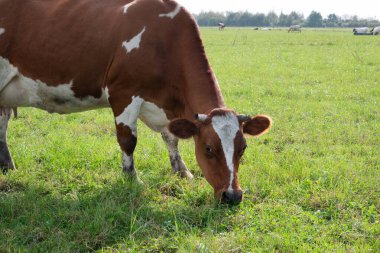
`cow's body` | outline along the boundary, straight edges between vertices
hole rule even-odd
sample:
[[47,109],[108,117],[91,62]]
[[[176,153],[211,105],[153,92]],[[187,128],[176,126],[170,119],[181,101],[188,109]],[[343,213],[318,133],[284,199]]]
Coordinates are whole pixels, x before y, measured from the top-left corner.
[[[175,118],[192,119],[194,114],[200,113],[208,115],[216,108],[225,108],[219,87],[207,60],[197,27],[191,15],[175,2],[170,0],[80,0],[0,0],[0,113],[0,167],[7,169],[14,166],[6,145],[6,130],[11,108],[18,107],[36,107],[52,113],[69,113],[105,107],[111,107],[115,116],[118,141],[123,152],[123,169],[133,176],[136,176],[133,160],[133,153],[137,140],[136,122],[139,117],[152,129],[161,133],[167,145],[173,169],[183,176],[192,177],[181,159],[177,148],[178,140],[168,129],[169,122]],[[229,189],[241,191],[232,173]]]
[[376,27],[375,27],[372,32],[374,36],[375,35],[380,35],[380,26]]
[[224,30],[224,29],[226,25],[223,23],[218,23],[218,26],[219,30]]
[[301,26],[299,25],[293,25],[289,27],[288,32],[301,32]]
[[369,32],[369,28],[367,27],[360,27],[358,28],[353,28],[353,33],[356,34],[362,34],[367,33]]

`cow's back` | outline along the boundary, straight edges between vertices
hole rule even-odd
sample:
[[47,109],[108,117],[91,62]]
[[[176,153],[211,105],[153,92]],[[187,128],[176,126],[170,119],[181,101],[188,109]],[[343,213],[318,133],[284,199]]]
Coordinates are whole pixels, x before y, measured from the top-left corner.
[[0,26],[4,31],[0,38],[0,56],[9,60],[24,75],[35,80],[40,80],[52,86],[67,83],[74,81],[74,90],[77,96],[91,95],[98,98],[101,94],[99,88],[102,84],[108,66],[111,60],[117,43],[120,39],[118,30],[120,26],[120,1],[110,1],[88,0],[74,1],[60,0],[56,1],[38,0],[31,1],[27,0],[0,0]]

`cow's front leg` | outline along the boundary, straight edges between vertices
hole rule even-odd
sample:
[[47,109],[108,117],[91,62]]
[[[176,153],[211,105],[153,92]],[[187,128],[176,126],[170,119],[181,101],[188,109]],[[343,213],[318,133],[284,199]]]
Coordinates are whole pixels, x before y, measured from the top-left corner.
[[163,139],[167,147],[169,154],[171,165],[174,172],[180,174],[182,178],[185,178],[192,179],[193,177],[192,173],[188,170],[180,155],[178,148],[178,138],[171,134],[167,129],[161,133]]
[[14,164],[7,145],[7,138],[6,136],[8,124],[11,114],[11,109],[9,108],[4,108],[0,107],[0,171],[5,172],[6,172],[10,169],[14,169]]
[[[134,160],[133,155],[137,142],[137,120],[139,115],[142,102],[141,100],[133,98],[130,104],[124,108],[124,110],[118,115],[115,114],[115,120],[117,132],[117,139],[122,151],[122,156],[123,170],[129,178],[142,182],[138,177],[138,176],[134,166]],[[114,109],[114,112],[119,111]]]

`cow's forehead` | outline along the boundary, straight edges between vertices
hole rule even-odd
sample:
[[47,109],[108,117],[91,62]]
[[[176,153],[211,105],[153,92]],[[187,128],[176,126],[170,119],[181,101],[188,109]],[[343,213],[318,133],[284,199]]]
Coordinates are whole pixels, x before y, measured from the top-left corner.
[[237,116],[232,112],[226,112],[225,114],[217,115],[212,116],[211,121],[212,127],[213,127],[215,131],[221,139],[221,140],[227,138],[235,138],[236,133],[239,129],[239,124]]

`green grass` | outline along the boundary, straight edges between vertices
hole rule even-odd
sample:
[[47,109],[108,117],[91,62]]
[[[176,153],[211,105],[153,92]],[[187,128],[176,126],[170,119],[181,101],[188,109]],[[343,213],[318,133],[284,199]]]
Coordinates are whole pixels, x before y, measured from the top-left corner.
[[236,207],[220,206],[214,203],[212,189],[202,176],[196,162],[191,141],[181,142],[180,147],[184,159],[196,178],[191,182],[184,181],[172,174],[166,148],[159,135],[139,123],[139,138],[135,156],[138,173],[145,184],[141,186],[126,181],[121,171],[121,156],[116,140],[113,120],[110,110],[102,110],[64,116],[53,115],[34,109],[21,109],[19,118],[10,122],[9,145],[18,169],[0,177],[0,252],[84,252],[88,251],[111,252],[348,252],[380,252],[380,75],[379,36],[353,36],[349,30],[307,30],[299,34],[276,30],[268,32],[245,29],[228,29],[222,32],[212,29],[202,29],[202,35],[210,61],[217,75],[227,104],[238,112],[253,114],[265,113],[273,117],[274,126],[268,134],[257,139],[249,139],[246,153],[239,174],[240,183],[245,193],[245,201]]

